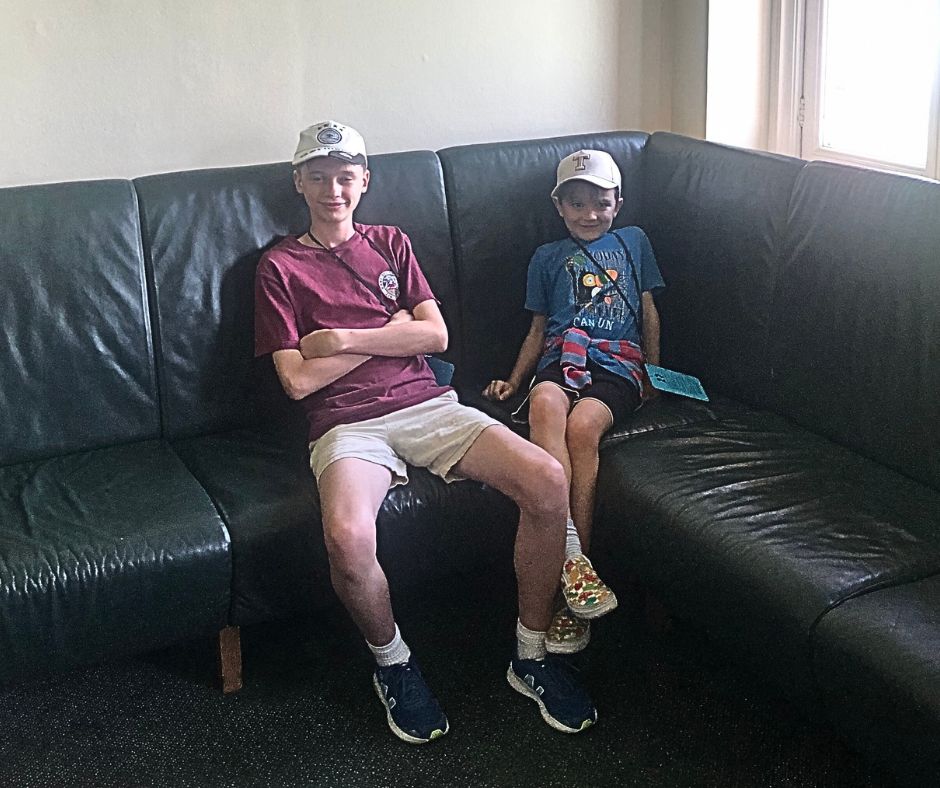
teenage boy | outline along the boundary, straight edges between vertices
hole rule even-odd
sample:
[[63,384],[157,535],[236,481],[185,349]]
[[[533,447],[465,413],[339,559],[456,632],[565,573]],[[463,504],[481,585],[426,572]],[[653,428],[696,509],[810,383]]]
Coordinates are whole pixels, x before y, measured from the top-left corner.
[[317,481],[333,586],[376,658],[373,685],[384,707],[391,731],[409,743],[424,743],[448,733],[449,724],[395,623],[385,575],[376,558],[376,515],[389,488],[407,482],[407,464],[426,468],[448,482],[467,477],[491,485],[513,499],[521,511],[513,559],[518,583],[517,643],[506,675],[511,686],[537,703],[545,720],[560,731],[579,732],[597,721],[595,708],[564,662],[545,652],[545,633],[551,621],[558,566],[562,564],[566,504],[563,469],[554,458],[480,412],[458,404],[452,388],[437,385],[423,355],[446,349],[448,333],[437,303],[415,259],[408,237],[397,227],[355,224],[353,214],[370,182],[364,140],[353,128],[328,120],[303,130],[292,161],[294,185],[309,207],[310,229],[298,237],[287,237],[261,257],[256,276],[256,355],[271,354],[285,393],[302,403],[309,421],[310,464]]
[[582,650],[591,638],[589,621],[617,607],[616,596],[596,574],[587,556],[592,530],[600,439],[612,426],[625,420],[653,390],[645,386],[644,361],[659,364],[660,319],[651,293],[664,285],[647,237],[638,226],[609,231],[622,203],[620,170],[605,151],[581,150],[564,157],[557,167],[556,186],[550,195],[569,232],[569,238],[538,247],[528,269],[526,309],[533,313],[531,325],[508,380],[492,380],[482,393],[490,399],[505,400],[517,392],[535,371],[528,394],[528,418],[531,440],[545,449],[563,465],[570,492],[565,555],[561,581],[565,605],[557,611],[548,632],[547,647],[550,652],[573,653]]

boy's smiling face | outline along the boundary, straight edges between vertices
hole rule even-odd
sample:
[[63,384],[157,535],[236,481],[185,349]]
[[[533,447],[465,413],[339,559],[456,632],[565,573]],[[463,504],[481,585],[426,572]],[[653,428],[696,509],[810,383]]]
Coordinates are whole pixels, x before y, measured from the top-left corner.
[[294,171],[294,181],[297,192],[303,195],[309,208],[312,221],[316,224],[339,224],[352,220],[353,213],[358,205],[362,195],[368,187],[370,173],[363,165],[351,163],[325,156],[321,156],[298,165]]
[[623,202],[622,198],[617,196],[617,189],[604,189],[585,181],[575,180],[565,184],[559,195],[553,198],[557,209],[571,235],[585,242],[593,242],[608,232]]

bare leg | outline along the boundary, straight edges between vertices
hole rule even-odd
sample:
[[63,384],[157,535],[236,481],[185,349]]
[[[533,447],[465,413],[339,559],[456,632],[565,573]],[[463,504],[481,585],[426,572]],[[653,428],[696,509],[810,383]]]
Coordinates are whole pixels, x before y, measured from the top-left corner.
[[541,383],[533,390],[530,397],[529,415],[530,437],[532,442],[544,449],[561,463],[570,484],[571,476],[571,463],[566,438],[567,419],[571,405],[567,394],[559,387],[551,383]]
[[571,465],[571,513],[584,553],[588,554],[590,548],[593,520],[597,476],[599,464],[599,443],[602,436],[611,427],[612,419],[609,409],[597,400],[588,398],[577,403],[567,420],[566,439]]
[[376,558],[376,516],[391,483],[391,471],[381,466],[356,458],[345,458],[330,464],[320,475],[319,483],[325,543],[329,554],[331,578],[334,589],[367,642],[377,646],[389,643],[395,637],[395,626],[386,577]]
[[547,631],[553,615],[553,601],[558,585],[559,568],[563,562],[565,528],[567,505],[567,486],[563,468],[548,453],[502,426],[495,426],[485,429],[454,469],[457,473],[490,485],[512,498],[520,508],[520,518],[515,545],[514,560],[519,592],[519,619],[524,626],[535,631]]

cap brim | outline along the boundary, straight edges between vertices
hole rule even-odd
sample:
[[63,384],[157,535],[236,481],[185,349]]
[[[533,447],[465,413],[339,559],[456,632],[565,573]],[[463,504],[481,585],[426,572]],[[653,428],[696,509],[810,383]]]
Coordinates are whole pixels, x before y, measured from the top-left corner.
[[367,157],[363,154],[351,154],[344,151],[340,151],[330,148],[315,148],[295,155],[292,161],[292,166],[297,166],[314,158],[326,156],[355,164],[360,164],[364,166],[367,164]]
[[584,181],[592,184],[604,189],[616,189],[621,185],[611,180],[591,175],[574,175],[564,180],[557,184],[551,193],[551,197],[555,198],[560,188],[567,183],[574,181]]

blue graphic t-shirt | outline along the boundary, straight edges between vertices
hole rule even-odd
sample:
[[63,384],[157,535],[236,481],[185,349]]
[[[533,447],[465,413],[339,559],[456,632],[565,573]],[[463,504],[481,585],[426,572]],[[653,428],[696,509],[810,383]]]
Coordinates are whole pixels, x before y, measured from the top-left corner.
[[[641,345],[641,293],[665,287],[647,235],[639,228],[632,226],[610,232],[585,247],[590,254],[590,258],[571,237],[539,247],[534,254],[528,269],[526,309],[546,316],[546,340],[549,345],[570,328],[580,328],[594,340],[626,340]],[[537,366],[539,370],[560,358],[560,350],[546,350]],[[601,357],[594,359],[612,371],[620,373],[616,365],[605,363]]]

